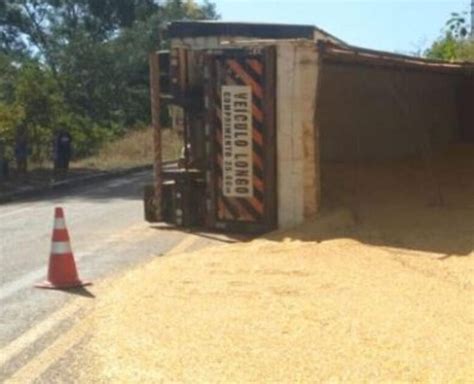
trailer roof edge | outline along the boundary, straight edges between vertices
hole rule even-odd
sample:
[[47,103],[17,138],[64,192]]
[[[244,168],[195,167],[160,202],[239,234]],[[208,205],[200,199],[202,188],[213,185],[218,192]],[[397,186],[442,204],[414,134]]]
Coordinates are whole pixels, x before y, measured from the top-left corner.
[[458,72],[468,71],[474,73],[474,62],[464,61],[455,62],[438,60],[424,58],[382,51],[375,50],[354,46],[342,46],[329,42],[323,41],[319,41],[317,45],[324,59],[329,60],[352,61],[356,61],[362,64],[364,63],[368,64],[372,63],[385,64],[395,66],[405,66],[416,67],[420,69],[435,70],[440,70]]
[[200,37],[219,36],[228,36],[249,37],[273,39],[278,39],[305,38],[313,40],[315,32],[318,32],[330,39],[337,41],[341,45],[347,45],[344,41],[322,29],[313,25],[305,25],[274,23],[233,22],[211,21],[205,20],[203,21],[177,21],[169,23],[166,28],[168,34],[170,38]]

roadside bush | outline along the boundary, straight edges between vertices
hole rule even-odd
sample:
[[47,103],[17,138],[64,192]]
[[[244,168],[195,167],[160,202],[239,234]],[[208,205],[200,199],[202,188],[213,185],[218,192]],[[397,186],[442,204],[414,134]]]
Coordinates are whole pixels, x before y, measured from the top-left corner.
[[18,105],[9,105],[0,102],[0,143],[3,147],[3,155],[8,158],[13,158],[13,145],[16,132],[16,128],[24,118],[24,111],[22,107]]
[[3,141],[11,143],[14,139],[16,128],[24,118],[24,111],[22,107],[16,104],[12,105],[8,105],[0,102],[0,137]]

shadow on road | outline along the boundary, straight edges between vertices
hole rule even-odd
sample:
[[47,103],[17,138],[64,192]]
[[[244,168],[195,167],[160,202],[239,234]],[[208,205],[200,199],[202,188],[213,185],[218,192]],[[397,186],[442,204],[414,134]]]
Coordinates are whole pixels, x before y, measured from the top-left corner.
[[68,185],[64,185],[55,189],[48,189],[30,193],[24,197],[19,196],[14,198],[6,204],[44,202],[59,199],[69,198],[87,201],[136,200],[142,200],[144,187],[145,185],[150,183],[152,179],[152,171],[141,171],[133,174],[116,177],[112,177],[91,181],[86,181],[80,184]]
[[192,234],[198,237],[211,240],[218,242],[230,244],[240,242],[244,242],[249,241],[255,238],[253,235],[230,233],[216,231],[212,231],[199,227],[184,228],[164,223],[157,223],[155,224],[151,224],[150,228],[161,231],[180,231]]
[[96,296],[90,291],[85,287],[76,287],[78,288],[60,289],[60,291],[67,293],[84,297],[89,298],[95,298]]

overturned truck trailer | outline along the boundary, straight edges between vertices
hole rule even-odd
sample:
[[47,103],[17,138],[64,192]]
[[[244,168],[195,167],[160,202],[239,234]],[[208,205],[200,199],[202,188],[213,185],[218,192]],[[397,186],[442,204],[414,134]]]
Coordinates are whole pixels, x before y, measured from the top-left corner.
[[[474,139],[474,65],[467,63],[456,64],[432,61],[356,48],[317,28],[307,26],[202,22],[177,22],[168,27],[171,49],[151,55],[151,72],[156,151],[155,185],[144,194],[147,221],[164,221],[180,226],[202,226],[210,229],[257,233],[294,226],[315,216],[324,202],[330,200],[332,177],[325,177],[323,171],[338,163],[361,164],[367,160],[379,162],[420,154],[424,159],[456,142],[465,143],[470,149]],[[174,116],[180,116],[178,125],[183,137],[183,159],[178,166],[162,168],[160,130],[158,118],[162,108],[169,108]]]

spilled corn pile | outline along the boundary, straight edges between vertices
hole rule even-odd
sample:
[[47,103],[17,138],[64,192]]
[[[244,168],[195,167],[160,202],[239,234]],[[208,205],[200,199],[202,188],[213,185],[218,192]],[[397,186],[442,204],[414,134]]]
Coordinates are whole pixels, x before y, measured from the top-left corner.
[[[444,255],[436,253],[436,248],[419,254],[392,247],[375,246],[343,236],[349,232],[354,236],[352,215],[343,211],[331,215],[315,224],[248,243],[213,248],[190,254],[164,257],[129,273],[113,284],[100,299],[90,321],[91,335],[86,351],[88,364],[80,366],[81,382],[139,383],[174,382],[356,382],[367,381],[466,382],[474,377],[474,318],[472,250],[464,255]],[[324,235],[328,229],[341,232],[337,240],[310,241],[306,237],[307,233]],[[465,226],[459,233],[459,242],[472,240],[474,226]]]

